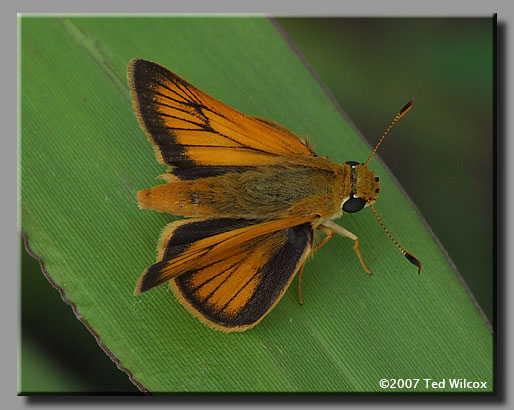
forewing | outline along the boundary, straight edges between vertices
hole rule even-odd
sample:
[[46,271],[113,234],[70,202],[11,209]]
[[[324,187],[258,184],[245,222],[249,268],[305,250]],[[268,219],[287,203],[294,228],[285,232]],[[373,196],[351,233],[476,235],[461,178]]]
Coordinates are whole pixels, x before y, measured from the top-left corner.
[[209,326],[224,331],[241,331],[255,326],[278,302],[311,249],[312,239],[312,218],[306,219],[292,218],[288,220],[266,221],[224,218],[220,219],[196,219],[177,222],[165,228],[159,242],[159,258],[163,259],[147,270],[138,283],[136,293],[149,289],[168,280],[178,299],[188,310]]
[[302,140],[285,128],[271,121],[254,118],[243,114],[216,100],[165,68],[155,63],[145,60],[137,59],[130,62],[128,75],[135,109],[141,126],[154,146],[158,160],[162,163],[171,167],[171,173],[182,179],[197,178],[199,173],[202,177],[215,175],[236,170],[240,167],[270,165],[283,162],[285,157],[297,155],[316,156],[309,146]]

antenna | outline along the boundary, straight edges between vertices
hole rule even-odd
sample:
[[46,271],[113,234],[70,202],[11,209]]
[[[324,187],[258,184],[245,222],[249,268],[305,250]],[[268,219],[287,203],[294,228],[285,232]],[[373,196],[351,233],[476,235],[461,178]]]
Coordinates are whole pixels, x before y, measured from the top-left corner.
[[414,99],[411,95],[410,100],[406,105],[405,103],[405,105],[396,116],[376,145],[371,154],[367,160],[364,165],[367,166],[367,165],[373,156],[376,152],[378,148],[381,144],[385,137],[391,129],[412,107],[414,103]]
[[407,251],[401,246],[399,244],[390,233],[382,221],[375,209],[371,203],[369,203],[370,206],[377,219],[386,233],[393,242],[400,250],[405,257],[413,264],[418,267],[418,274],[422,273],[421,272],[421,262],[413,255]]

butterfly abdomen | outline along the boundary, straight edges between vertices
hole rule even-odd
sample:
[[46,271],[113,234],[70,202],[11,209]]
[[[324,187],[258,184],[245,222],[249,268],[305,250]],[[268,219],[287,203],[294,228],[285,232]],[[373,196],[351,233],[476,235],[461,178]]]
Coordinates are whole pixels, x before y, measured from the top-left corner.
[[197,216],[208,215],[212,213],[212,209],[209,205],[212,201],[212,194],[207,191],[209,186],[214,186],[211,184],[199,182],[207,180],[205,179],[198,181],[184,181],[158,185],[151,188],[139,191],[137,196],[140,209],[150,209],[175,215],[190,216]]

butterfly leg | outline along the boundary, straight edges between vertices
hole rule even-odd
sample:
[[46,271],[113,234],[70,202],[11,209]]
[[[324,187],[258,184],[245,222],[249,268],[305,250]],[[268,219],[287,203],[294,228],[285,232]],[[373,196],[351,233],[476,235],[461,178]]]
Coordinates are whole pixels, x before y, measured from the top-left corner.
[[354,241],[354,249],[364,270],[368,274],[372,273],[366,266],[360,253],[359,248],[359,238],[355,235],[341,226],[330,220],[323,222],[322,226],[327,228],[340,235],[348,238]]
[[318,228],[318,230],[326,234],[327,236],[313,249],[312,253],[316,252],[318,250],[324,245],[333,237],[334,233],[334,231],[322,225],[321,224]]
[[[318,229],[327,235],[311,252],[311,254],[313,254],[318,250],[332,238],[335,232],[325,227],[320,225]],[[299,303],[303,305],[303,300],[301,294],[301,283],[303,275],[303,273],[306,262],[304,262],[299,273],[298,286],[298,291]]]

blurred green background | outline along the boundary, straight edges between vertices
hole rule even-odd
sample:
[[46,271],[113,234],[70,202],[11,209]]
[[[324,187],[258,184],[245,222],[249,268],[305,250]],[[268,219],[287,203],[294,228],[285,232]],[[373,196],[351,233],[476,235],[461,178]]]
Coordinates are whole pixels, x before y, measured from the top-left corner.
[[[350,119],[373,146],[384,130],[411,95],[416,99],[415,108],[396,126],[380,149],[379,154],[419,209],[457,267],[490,321],[493,313],[493,59],[493,18],[408,18],[279,18],[278,21],[337,100]],[[22,337],[20,364],[24,390],[50,391],[69,390],[99,392],[134,392],[138,391],[97,345],[91,334],[75,317],[70,307],[64,303],[42,274],[38,263],[23,250],[21,255]],[[66,331],[66,344],[59,336]],[[347,158],[364,162],[366,158]]]

